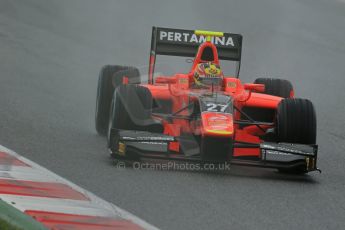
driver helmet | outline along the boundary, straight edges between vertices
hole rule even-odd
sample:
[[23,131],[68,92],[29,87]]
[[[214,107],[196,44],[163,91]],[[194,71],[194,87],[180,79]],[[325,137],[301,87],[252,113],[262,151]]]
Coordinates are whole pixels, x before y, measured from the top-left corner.
[[223,75],[222,71],[219,65],[212,62],[207,62],[203,63],[200,63],[196,66],[195,71],[193,76],[195,85],[198,86],[202,87],[209,86],[212,84],[218,84],[216,85],[222,84],[223,76]]

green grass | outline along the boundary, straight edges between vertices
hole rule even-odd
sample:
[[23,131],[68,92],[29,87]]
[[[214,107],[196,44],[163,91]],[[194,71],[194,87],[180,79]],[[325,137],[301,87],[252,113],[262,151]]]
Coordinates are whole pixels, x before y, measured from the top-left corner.
[[7,203],[0,199],[0,230],[48,230],[43,225],[35,220],[35,219],[12,206],[12,205]]
[[0,229],[3,230],[22,230],[22,229],[15,226],[14,226],[6,221],[2,219],[0,219]]

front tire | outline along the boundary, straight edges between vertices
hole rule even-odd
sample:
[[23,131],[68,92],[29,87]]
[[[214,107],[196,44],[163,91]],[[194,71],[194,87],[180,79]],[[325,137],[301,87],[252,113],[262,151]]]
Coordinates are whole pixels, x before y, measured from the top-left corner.
[[145,124],[153,119],[151,119],[152,107],[153,101],[151,93],[148,89],[142,86],[138,85],[121,85],[115,90],[112,103],[113,108],[112,113],[110,117],[112,126],[111,128],[114,128],[124,130],[145,130]]
[[129,83],[135,84],[136,83],[140,83],[140,74],[137,68],[131,67],[112,65],[105,65],[101,70],[99,76],[97,92],[96,106],[95,119],[96,130],[100,135],[105,136],[107,132],[109,117],[110,109],[112,98],[115,88],[122,84],[123,75],[124,76],[128,77]]
[[[108,147],[112,153],[116,153],[118,149],[118,144],[117,135],[111,135],[111,129],[122,130],[126,130],[143,131],[163,133],[163,126],[158,122],[152,119],[152,109],[153,99],[150,91],[145,87],[138,85],[131,85],[122,85],[117,88],[114,93],[109,121],[108,134]],[[125,156],[128,158],[134,158],[127,155]]]
[[316,144],[316,116],[314,108],[312,102],[306,99],[283,99],[278,106],[277,113],[277,135],[278,141],[283,142],[295,143],[306,144]]
[[[316,143],[316,116],[314,108],[312,102],[306,99],[283,99],[278,106],[277,113],[277,119],[276,123],[277,127],[277,138],[279,142],[283,142],[303,144],[311,145]],[[289,169],[278,169],[281,173],[298,174],[303,174],[307,172],[306,168],[302,166],[297,167]]]

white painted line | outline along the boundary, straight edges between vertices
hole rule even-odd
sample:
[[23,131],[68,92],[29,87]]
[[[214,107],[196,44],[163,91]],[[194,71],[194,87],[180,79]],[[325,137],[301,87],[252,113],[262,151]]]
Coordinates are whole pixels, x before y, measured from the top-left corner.
[[16,166],[6,167],[6,168],[1,165],[0,166],[0,179],[24,180],[28,181],[45,182],[58,182],[56,178],[52,177],[49,175],[44,174],[39,170],[34,168],[28,167]]

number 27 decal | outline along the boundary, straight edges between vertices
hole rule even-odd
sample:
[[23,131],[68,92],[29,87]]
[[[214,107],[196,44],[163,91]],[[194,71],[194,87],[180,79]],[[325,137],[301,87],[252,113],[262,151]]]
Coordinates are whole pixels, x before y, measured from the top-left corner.
[[228,106],[229,105],[224,104],[208,103],[206,105],[206,111],[213,112],[225,112],[225,111]]

